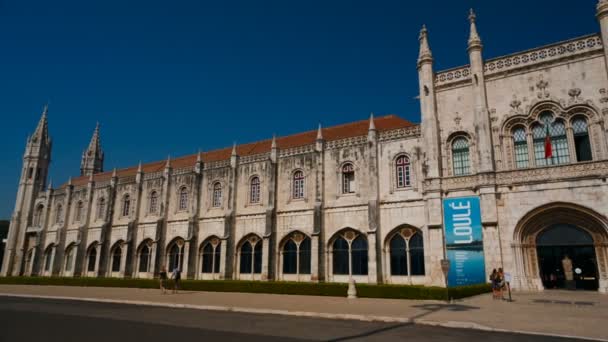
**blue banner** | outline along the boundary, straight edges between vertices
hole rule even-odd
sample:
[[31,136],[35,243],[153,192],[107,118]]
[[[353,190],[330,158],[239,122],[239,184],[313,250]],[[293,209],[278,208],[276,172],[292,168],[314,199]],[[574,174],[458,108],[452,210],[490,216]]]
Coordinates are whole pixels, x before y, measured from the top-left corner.
[[463,197],[459,198],[443,199],[445,238],[447,253],[447,257],[450,261],[450,268],[448,274],[448,287],[485,283],[486,281],[483,245],[480,203],[479,197]]

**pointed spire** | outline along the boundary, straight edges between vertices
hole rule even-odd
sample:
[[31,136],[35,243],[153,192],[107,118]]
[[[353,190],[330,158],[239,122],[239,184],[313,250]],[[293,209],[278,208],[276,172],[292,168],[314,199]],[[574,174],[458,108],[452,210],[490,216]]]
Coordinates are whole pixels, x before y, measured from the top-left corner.
[[52,189],[52,178],[49,178],[49,183],[48,181],[47,189]]
[[276,136],[274,133],[273,136],[271,144],[271,149],[277,149]]
[[143,171],[142,167],[142,163],[140,159],[138,166],[137,173],[142,173]]
[[607,14],[608,16],[608,0],[599,0],[596,6],[596,17],[599,19],[597,20],[604,18]]
[[235,141],[233,144],[232,153],[231,151],[231,156],[237,156],[237,148],[236,150],[237,145]]
[[68,186],[71,186],[72,184],[72,178],[70,175],[68,182]]
[[166,161],[165,168],[167,169],[171,168],[171,158],[169,154]]
[[203,162],[202,161],[202,155],[200,149],[199,149],[197,154],[197,158],[196,162],[199,163]]
[[83,153],[81,163],[81,175],[86,175],[98,173],[103,172],[103,168],[104,154],[101,148],[100,135],[100,126],[99,122],[97,122],[89,144],[87,148]]
[[468,49],[476,48],[480,48],[482,47],[482,43],[479,35],[477,31],[476,22],[476,15],[473,9],[471,7],[469,14],[470,30],[470,34],[468,42]]
[[99,122],[97,122],[88,148],[88,151],[97,151],[101,149],[100,144],[100,137],[99,132],[100,126]]
[[432,63],[433,60],[431,51],[428,40],[428,33],[425,25],[423,25],[420,32],[419,39],[420,46],[419,50],[418,65],[420,65],[423,63],[428,63],[428,62]]
[[318,127],[316,140],[323,140],[322,127],[320,122]]
[[45,104],[41,117],[32,138],[39,142],[47,142],[48,144],[48,122],[47,118],[48,110],[48,104]]
[[374,116],[373,111],[370,115],[369,124],[369,131],[375,131],[376,129],[374,120]]
[[117,172],[116,168],[114,168],[113,167],[112,178],[116,178],[117,176]]

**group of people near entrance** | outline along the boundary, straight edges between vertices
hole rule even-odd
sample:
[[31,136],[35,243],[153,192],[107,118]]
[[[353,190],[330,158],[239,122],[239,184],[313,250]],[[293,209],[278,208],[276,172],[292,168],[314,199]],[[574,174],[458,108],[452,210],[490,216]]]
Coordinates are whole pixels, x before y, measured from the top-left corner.
[[490,280],[492,288],[493,299],[504,299],[503,293],[507,285],[505,279],[505,275],[503,269],[499,268],[500,269],[493,269],[493,270],[490,276]]
[[[171,279],[173,279],[173,293],[177,293],[181,285],[181,271],[179,267],[175,267],[171,275]],[[168,278],[166,267],[163,266],[159,275],[160,286],[161,292],[162,294],[166,294],[167,289],[166,291],[167,286]]]

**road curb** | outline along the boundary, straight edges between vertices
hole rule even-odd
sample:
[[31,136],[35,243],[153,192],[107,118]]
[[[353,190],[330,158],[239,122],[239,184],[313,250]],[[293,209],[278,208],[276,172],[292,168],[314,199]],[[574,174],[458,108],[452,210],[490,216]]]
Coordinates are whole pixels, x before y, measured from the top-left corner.
[[447,328],[470,329],[474,330],[521,334],[566,338],[608,342],[608,339],[604,339],[580,336],[546,333],[528,331],[503,329],[486,326],[473,322],[449,321],[444,322],[436,321],[389,316],[346,314],[338,314],[298,311],[281,310],[218,306],[168,303],[145,301],[83,297],[58,296],[27,294],[0,293],[0,297],[33,298],[63,300],[70,300],[90,302],[134,305],[171,308],[179,308],[199,310],[229,312],[277,315],[316,318],[364,321],[371,322],[413,324],[444,327]]

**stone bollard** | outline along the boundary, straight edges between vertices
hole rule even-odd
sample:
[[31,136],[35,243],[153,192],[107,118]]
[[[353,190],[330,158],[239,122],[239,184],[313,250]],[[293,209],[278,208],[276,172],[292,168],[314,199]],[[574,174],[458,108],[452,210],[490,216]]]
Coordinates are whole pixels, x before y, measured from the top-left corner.
[[356,299],[357,297],[357,292],[355,284],[355,281],[351,278],[349,281],[348,285],[347,298],[350,299]]

